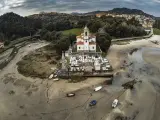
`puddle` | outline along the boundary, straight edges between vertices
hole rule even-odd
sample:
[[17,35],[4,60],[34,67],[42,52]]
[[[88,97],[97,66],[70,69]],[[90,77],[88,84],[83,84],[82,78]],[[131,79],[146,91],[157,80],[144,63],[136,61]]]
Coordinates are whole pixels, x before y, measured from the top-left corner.
[[138,63],[142,64],[149,63],[153,65],[157,64],[156,65],[156,67],[160,67],[160,48],[151,48],[146,47],[142,48],[134,52],[133,53],[132,55],[128,54],[130,60],[135,62]]

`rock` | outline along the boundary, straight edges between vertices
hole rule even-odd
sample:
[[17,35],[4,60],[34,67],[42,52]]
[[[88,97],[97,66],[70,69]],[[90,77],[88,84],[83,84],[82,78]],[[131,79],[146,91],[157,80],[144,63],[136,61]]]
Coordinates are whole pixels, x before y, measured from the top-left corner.
[[136,80],[131,80],[133,81],[130,81],[122,85],[124,88],[125,89],[133,89],[134,88],[134,84],[136,84]]

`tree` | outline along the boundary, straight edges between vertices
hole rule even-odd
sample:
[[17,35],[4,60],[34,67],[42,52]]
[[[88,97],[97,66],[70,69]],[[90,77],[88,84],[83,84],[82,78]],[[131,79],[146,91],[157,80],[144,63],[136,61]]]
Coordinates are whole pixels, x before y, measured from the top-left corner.
[[70,43],[69,38],[67,36],[63,36],[59,39],[61,40],[56,41],[55,48],[56,48],[56,52],[59,54],[60,54],[64,51],[67,51],[69,49]]
[[106,33],[104,34],[97,33],[96,38],[97,36],[97,42],[103,52],[107,52],[111,44],[111,39],[110,35]]
[[86,20],[82,20],[80,19],[77,23],[77,27],[80,28],[84,27],[87,23],[87,21]]
[[4,41],[5,37],[4,39],[4,34],[2,33],[0,33],[0,42],[1,40]]
[[50,41],[51,41],[51,32],[48,31],[42,38],[45,40]]
[[88,27],[92,33],[94,33],[98,32],[99,28],[101,28],[103,26],[102,23],[103,22],[92,20],[94,21],[90,21],[87,26],[88,26]]
[[134,19],[136,18],[134,16],[133,18],[127,21],[127,23],[135,26],[141,26],[138,20]]
[[70,44],[73,45],[76,40],[76,35],[74,34],[69,34],[68,39],[69,37]]

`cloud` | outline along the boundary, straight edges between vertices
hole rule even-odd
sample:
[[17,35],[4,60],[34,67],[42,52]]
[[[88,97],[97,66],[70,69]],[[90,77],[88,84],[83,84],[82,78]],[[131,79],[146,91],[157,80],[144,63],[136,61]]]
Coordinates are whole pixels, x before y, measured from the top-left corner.
[[25,0],[2,0],[0,3],[1,5],[0,6],[1,10],[6,10],[7,9],[14,8],[22,6]]
[[155,2],[160,3],[160,0],[152,0]]
[[30,14],[44,11],[48,11],[67,12],[85,12],[97,10],[108,10],[117,7],[126,7],[130,8],[141,9],[147,12],[151,13],[155,15],[159,15],[160,17],[160,13],[157,11],[160,11],[160,0],[1,0],[0,3],[0,14],[1,14],[7,11],[11,11],[19,13],[24,15],[25,13]]

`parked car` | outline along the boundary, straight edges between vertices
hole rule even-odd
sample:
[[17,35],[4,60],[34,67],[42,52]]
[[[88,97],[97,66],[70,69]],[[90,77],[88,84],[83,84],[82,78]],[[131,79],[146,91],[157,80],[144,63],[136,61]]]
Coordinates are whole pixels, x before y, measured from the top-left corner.
[[94,106],[98,103],[97,102],[96,100],[92,100],[89,104],[89,106]]
[[75,96],[75,93],[67,93],[66,95],[67,97],[71,97]]
[[118,100],[116,99],[115,98],[112,104],[112,108],[115,108],[118,104]]

